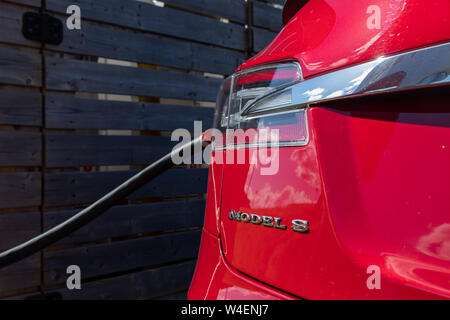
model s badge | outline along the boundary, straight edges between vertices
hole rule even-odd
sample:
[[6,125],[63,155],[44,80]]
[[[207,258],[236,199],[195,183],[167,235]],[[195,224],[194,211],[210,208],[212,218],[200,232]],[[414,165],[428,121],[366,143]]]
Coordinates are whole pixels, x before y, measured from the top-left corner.
[[[266,227],[275,228],[281,230],[287,230],[287,225],[282,225],[282,219],[278,217],[266,216],[262,216],[255,214],[249,214],[244,212],[238,211],[230,210],[229,215],[229,219],[233,221],[246,223],[250,223],[254,225],[261,225]],[[309,233],[309,222],[304,220],[295,219],[291,221],[291,230],[301,233]]]

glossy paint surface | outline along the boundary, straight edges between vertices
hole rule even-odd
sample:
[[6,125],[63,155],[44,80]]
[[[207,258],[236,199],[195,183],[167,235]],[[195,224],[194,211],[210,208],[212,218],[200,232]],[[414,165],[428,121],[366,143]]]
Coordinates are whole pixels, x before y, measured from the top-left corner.
[[[311,136],[309,143],[306,147],[297,147],[279,148],[279,171],[274,175],[262,175],[260,170],[259,163],[253,164],[225,164],[223,183],[224,195],[222,199],[221,222],[221,236],[223,252],[226,260],[238,270],[264,282],[302,297],[302,293],[297,290],[304,281],[308,273],[311,259],[317,251],[318,238],[326,211],[326,204],[320,174],[315,141]],[[286,230],[277,229],[229,220],[228,215],[230,210],[265,216],[278,217],[282,219],[281,224],[287,226]],[[295,219],[307,220],[310,224],[310,232],[306,234],[292,232],[290,222]],[[227,150],[228,153],[236,153],[236,150]],[[312,116],[309,109],[308,120]]]
[[[208,189],[206,203],[206,208],[205,210],[207,214],[205,214],[204,227],[208,232],[216,236],[219,236],[220,207],[221,203],[222,178],[223,176],[223,164],[219,164],[215,163],[210,165],[209,175],[208,180]],[[217,153],[222,154],[222,151],[211,151],[211,159],[214,159],[217,155]]]
[[[304,6],[284,28],[270,45],[253,58],[242,65],[241,69],[275,61],[295,59],[301,64],[305,78],[360,62],[372,59],[377,57],[445,41],[450,39],[450,1],[446,0],[344,0],[311,0]],[[380,28],[368,29],[367,23],[372,11],[367,12],[369,7],[375,5],[380,8],[381,19]]]
[[[320,249],[313,256],[310,267],[314,270],[303,289],[305,298],[370,298],[397,299],[450,298],[450,186],[448,182],[450,178],[450,114],[444,88],[410,95],[402,95],[396,98],[373,99],[334,103],[326,107],[314,109],[313,124],[318,144],[318,156],[328,204],[328,212],[324,220],[318,245]],[[367,290],[365,281],[368,277],[366,267],[377,264],[381,270],[381,290]]]
[[[405,94],[384,99],[383,109],[378,97],[331,103],[308,110],[311,132],[310,143],[304,147],[283,148],[280,152],[280,172],[275,176],[262,176],[250,165],[225,165],[224,172],[220,235],[221,244],[207,244],[203,239],[201,255],[191,290],[191,297],[212,299],[225,297],[218,289],[230,286],[221,272],[211,271],[220,265],[231,265],[246,283],[258,286],[264,283],[290,293],[294,296],[309,299],[425,299],[450,298],[450,204],[448,200],[450,175],[450,113],[443,97],[445,87],[413,94],[409,99]],[[251,213],[281,217],[284,225],[297,218],[309,220],[311,228],[309,233],[303,234],[228,220],[229,209]],[[381,272],[381,290],[369,290],[367,286],[367,267],[377,265]],[[246,298],[236,293],[240,290],[233,286],[234,298]],[[203,282],[211,282],[207,295]],[[249,298],[262,298],[254,293]],[[244,285],[238,281],[235,286]]]
[[279,299],[289,300],[294,299],[290,296],[279,292],[256,281],[248,279],[237,272],[226,263],[221,253],[220,246],[220,239],[206,231],[203,231],[200,251],[197,266],[188,295],[188,299],[193,300],[281,300]]

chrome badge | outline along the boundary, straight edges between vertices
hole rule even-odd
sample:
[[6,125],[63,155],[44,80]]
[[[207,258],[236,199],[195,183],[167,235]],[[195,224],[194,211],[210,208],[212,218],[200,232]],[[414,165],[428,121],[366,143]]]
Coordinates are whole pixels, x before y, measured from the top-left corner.
[[[249,214],[244,212],[238,211],[230,210],[229,215],[229,219],[233,221],[246,223],[250,223],[254,225],[261,225],[265,227],[274,228],[281,230],[287,230],[287,225],[282,225],[282,219],[278,217],[266,216],[262,216],[255,214]],[[305,220],[297,219],[293,219],[291,223],[290,229],[295,232],[302,233],[309,233],[309,222]]]

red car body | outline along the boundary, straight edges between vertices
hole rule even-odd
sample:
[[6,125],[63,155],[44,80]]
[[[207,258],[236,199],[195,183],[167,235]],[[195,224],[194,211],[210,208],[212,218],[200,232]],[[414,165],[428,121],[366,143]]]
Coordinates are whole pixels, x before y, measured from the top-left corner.
[[[252,164],[210,164],[206,213],[199,258],[189,293],[189,299],[427,299],[450,298],[450,118],[448,82],[404,91],[389,91],[319,102],[305,108],[309,139],[305,145],[279,148],[279,170],[276,175],[264,176],[255,171]],[[378,59],[448,44],[450,37],[450,1],[446,0],[309,0],[290,20],[271,44],[256,56],[243,64],[237,72],[285,61],[299,62],[305,84],[312,79]],[[310,228],[309,233],[299,233],[238,223],[228,218],[230,210],[280,218],[287,223],[295,219],[308,220]],[[381,10],[381,28],[367,28],[369,15],[367,8],[376,4]],[[380,288],[368,288],[369,266],[378,266],[380,273]],[[446,46],[438,59],[450,73],[450,52]],[[212,159],[216,157],[236,150],[213,150]],[[404,74],[398,73],[391,80],[394,86],[402,81]]]

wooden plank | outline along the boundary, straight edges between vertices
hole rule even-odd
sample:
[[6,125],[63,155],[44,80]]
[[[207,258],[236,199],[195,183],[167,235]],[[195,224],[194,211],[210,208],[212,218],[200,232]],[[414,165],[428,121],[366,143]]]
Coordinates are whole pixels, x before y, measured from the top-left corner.
[[36,288],[28,290],[27,289],[28,293],[17,295],[17,293],[13,292],[8,294],[7,292],[6,297],[7,298],[1,298],[0,300],[13,301],[18,301],[31,299],[32,300],[34,299],[45,300],[41,298],[44,296],[39,292],[36,290],[38,289],[36,286]]
[[188,0],[190,1],[182,0],[165,0],[164,3],[167,4],[196,11],[221,17],[234,21],[245,24],[247,21],[247,6],[245,0]]
[[11,88],[0,88],[0,124],[9,125],[40,126],[41,126],[41,111],[42,97],[40,92],[36,90],[27,90]]
[[257,1],[253,1],[253,24],[256,26],[277,31],[281,30],[283,28],[282,17],[282,10],[265,3]]
[[0,173],[0,208],[11,208],[24,207],[39,206],[41,201],[41,174],[37,172],[15,172],[13,173]]
[[276,4],[281,6],[285,6],[284,5],[286,2],[286,0],[269,0],[265,1],[268,2]]
[[245,56],[243,53],[227,49],[159,36],[139,31],[128,30],[118,27],[106,25],[88,21],[83,21],[82,29],[75,32],[64,27],[64,38],[62,43],[57,46],[46,45],[47,49],[55,51],[73,53],[117,59],[184,69],[202,71],[227,75],[233,73]]
[[41,134],[38,132],[10,131],[0,131],[0,166],[12,166],[16,167],[23,166],[40,166],[41,162]]
[[122,102],[99,100],[74,98],[74,95],[61,93],[47,93],[46,104],[46,128],[110,129],[122,129],[166,131],[170,131],[180,128],[185,128],[191,131],[194,125],[194,121],[202,121],[204,130],[211,127],[213,122],[214,112],[213,108],[158,104],[139,102]]
[[[29,213],[0,214],[0,251],[7,250],[39,234],[40,232],[40,214],[36,212]],[[40,255],[38,254],[0,270],[0,295],[4,294],[5,292],[39,285],[40,277]]]
[[50,57],[46,57],[47,83],[47,88],[56,90],[92,92],[122,94],[126,95],[147,96],[171,98],[208,101],[215,101],[222,79],[212,78],[181,72],[117,66],[77,60],[65,59]]
[[7,46],[0,46],[0,65],[1,69],[0,78],[0,83],[9,84],[31,86],[41,86],[41,58],[38,50],[30,49],[6,47]]
[[186,288],[186,290],[176,293],[155,297],[154,300],[169,300],[173,301],[177,300],[183,301],[187,300],[188,290],[190,288]]
[[79,5],[82,9],[82,14],[83,18],[141,30],[197,41],[240,50],[244,50],[246,41],[246,31],[244,26],[232,23],[224,23],[217,19],[166,7],[159,7],[154,5],[136,1],[128,1],[125,5],[123,0],[99,0],[95,1],[87,0],[47,0],[47,9],[53,11],[64,14],[69,5]]
[[184,263],[157,268],[141,272],[88,283],[82,285],[82,290],[74,290],[62,289],[58,290],[64,300],[121,300],[152,299],[164,295],[168,295],[174,292],[187,291],[193,275],[195,267],[195,261],[190,261]]
[[252,29],[253,33],[253,48],[255,52],[258,52],[262,50],[271,43],[271,41],[275,38],[277,34],[274,32],[259,28],[254,28]]
[[41,7],[41,0],[8,0],[6,1],[15,3],[28,5],[30,6]]
[[[104,195],[125,181],[133,175],[137,173],[136,171],[120,171],[116,172],[91,172],[93,173],[75,172],[47,173],[45,177],[45,206],[50,207],[91,203]],[[186,169],[176,168],[165,172],[129,197],[131,199],[138,199],[156,197],[169,197],[181,195],[198,194],[202,194],[206,192],[206,188],[208,173],[208,169]]]
[[30,212],[28,213],[22,213],[0,214],[0,252],[11,248],[39,234],[40,232],[40,212]]
[[32,256],[21,261],[4,268],[0,270],[0,294],[4,295],[6,292],[25,288],[37,287],[40,282],[40,255],[39,253]]
[[174,233],[148,238],[139,238],[131,240],[94,245],[54,251],[49,251],[44,253],[44,280],[45,284],[53,284],[65,282],[67,276],[66,271],[68,266],[75,264],[80,267],[82,279],[90,278],[144,267],[189,259],[197,256],[200,242],[201,230],[196,230],[178,233]]
[[[46,134],[46,167],[53,168],[69,167],[111,165],[128,165],[149,164],[168,154],[178,142],[172,142],[170,137],[152,136],[119,136],[60,134]],[[1,145],[1,135],[0,137],[0,147]]]
[[0,5],[0,41],[8,43],[26,45],[28,46],[39,47],[41,46],[40,42],[28,40],[23,36],[22,31],[22,18],[25,11],[30,11],[29,8],[25,8],[1,2]]
[[[116,238],[126,236],[186,228],[202,226],[205,208],[205,199],[186,199],[184,200],[170,201],[136,205],[116,206],[109,210],[104,214],[86,226],[60,241],[60,243],[77,243],[95,241],[110,238]],[[70,211],[64,211],[46,212],[44,215],[44,228],[47,230],[71,217],[80,210],[72,210]]]

